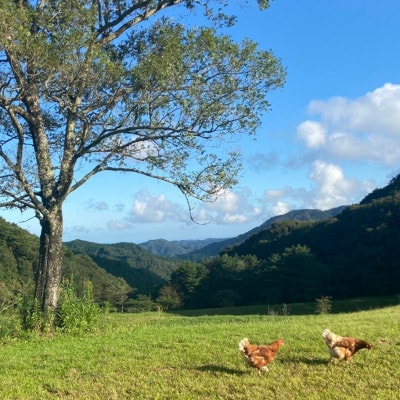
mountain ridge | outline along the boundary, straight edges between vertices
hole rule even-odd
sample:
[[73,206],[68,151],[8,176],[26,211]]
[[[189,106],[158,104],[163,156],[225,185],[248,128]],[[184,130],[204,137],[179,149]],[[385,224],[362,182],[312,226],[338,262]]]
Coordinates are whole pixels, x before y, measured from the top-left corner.
[[217,255],[229,247],[242,243],[253,235],[270,227],[274,223],[283,220],[315,221],[324,220],[337,215],[343,211],[347,206],[340,206],[328,210],[308,209],[293,210],[284,214],[278,215],[270,218],[260,225],[244,233],[234,237],[218,240],[210,243],[205,246],[187,253],[176,256],[179,258],[192,261],[200,261]]
[[178,257],[184,254],[194,251],[198,250],[212,243],[222,241],[227,239],[225,238],[215,238],[199,239],[173,240],[171,241],[161,238],[157,239],[153,239],[142,243],[138,243],[138,245],[153,254],[164,257]]

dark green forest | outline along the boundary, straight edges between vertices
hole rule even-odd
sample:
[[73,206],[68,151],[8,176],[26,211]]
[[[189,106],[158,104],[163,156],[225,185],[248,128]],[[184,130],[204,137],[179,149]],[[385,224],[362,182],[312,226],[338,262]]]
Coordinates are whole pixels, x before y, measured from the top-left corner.
[[[72,281],[78,295],[83,293],[85,282],[90,280],[93,285],[93,293],[95,301],[101,303],[108,303],[118,308],[123,304],[130,295],[145,294],[155,298],[160,287],[168,282],[172,271],[177,268],[181,261],[161,258],[147,252],[137,245],[128,243],[120,243],[116,245],[103,245],[78,240],[64,244],[63,259],[63,280]],[[14,224],[9,223],[0,217],[0,311],[4,308],[14,305],[18,299],[33,292],[39,245],[39,240],[37,236],[31,234]]]
[[[211,307],[232,305],[269,304],[311,301],[322,296],[329,296],[335,299],[351,298],[359,296],[375,296],[400,294],[400,176],[396,176],[385,188],[376,190],[358,204],[347,207],[339,214],[326,220],[313,222],[290,220],[273,223],[270,228],[253,235],[243,243],[225,250],[217,257],[207,263],[205,270],[199,269],[196,276],[202,276],[197,281],[198,285],[189,289],[185,287],[185,273],[181,272],[172,276],[172,282],[186,297],[188,307]],[[191,276],[196,272],[188,271],[186,275]]]
[[169,281],[172,272],[182,263],[178,260],[163,258],[152,254],[133,243],[99,244],[80,240],[70,241],[64,244],[76,254],[87,254],[100,267],[111,274],[124,279],[138,294],[149,294],[153,296],[157,294],[159,287]]
[[[269,221],[266,228],[254,230],[239,244],[227,246],[218,256],[209,257],[206,245],[202,262],[160,257],[133,243],[99,244],[78,240],[65,243],[63,266],[64,279],[73,279],[79,293],[85,281],[90,280],[93,284],[95,300],[99,302],[108,302],[118,308],[125,304],[125,310],[178,309],[220,307],[262,304],[277,304],[312,301],[325,295],[337,300],[362,296],[400,295],[400,174],[384,188],[374,190],[358,204],[340,208],[328,213],[325,218],[304,215],[307,210],[297,213],[292,211],[291,216],[302,215],[301,219],[282,219]],[[5,305],[20,294],[28,293],[33,286],[38,250],[38,238],[0,218],[0,305]]]

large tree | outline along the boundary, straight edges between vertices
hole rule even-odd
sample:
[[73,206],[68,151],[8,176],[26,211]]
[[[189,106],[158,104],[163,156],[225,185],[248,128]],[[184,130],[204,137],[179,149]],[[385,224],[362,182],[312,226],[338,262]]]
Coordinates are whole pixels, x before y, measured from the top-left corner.
[[[253,134],[260,121],[260,117],[270,106],[266,94],[283,85],[285,70],[271,52],[260,50],[250,39],[236,44],[221,30],[221,26],[229,27],[235,19],[223,13],[225,0],[0,0],[0,184],[1,206],[34,211],[41,224],[40,251],[36,279],[36,296],[44,311],[54,310],[58,305],[62,259],[63,205],[67,197],[95,175],[103,171],[115,171],[135,173],[167,182],[178,187],[188,201],[190,210],[191,199],[210,200],[235,183],[240,161],[237,152],[220,150],[237,135]],[[197,14],[202,27],[189,26],[178,16],[195,10],[204,11],[203,15]],[[258,0],[261,9],[268,6],[268,0]]]

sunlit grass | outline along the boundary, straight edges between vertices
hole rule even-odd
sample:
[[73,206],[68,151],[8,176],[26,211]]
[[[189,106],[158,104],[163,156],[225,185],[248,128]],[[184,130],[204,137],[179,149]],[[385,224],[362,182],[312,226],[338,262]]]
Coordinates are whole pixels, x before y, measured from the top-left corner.
[[[400,305],[376,310],[344,314],[289,316],[247,315],[223,315],[188,317],[162,313],[140,314],[113,314],[108,317],[107,327],[102,333],[80,337],[65,335],[9,342],[2,346],[0,361],[0,391],[2,399],[229,399],[369,399],[397,399],[400,379]],[[282,337],[285,341],[268,373],[261,376],[246,367],[237,349],[238,341],[246,336],[256,343],[265,343]],[[374,350],[359,352],[349,364],[336,362],[328,363],[329,357],[320,333],[327,327],[340,334],[361,337],[374,343]]]

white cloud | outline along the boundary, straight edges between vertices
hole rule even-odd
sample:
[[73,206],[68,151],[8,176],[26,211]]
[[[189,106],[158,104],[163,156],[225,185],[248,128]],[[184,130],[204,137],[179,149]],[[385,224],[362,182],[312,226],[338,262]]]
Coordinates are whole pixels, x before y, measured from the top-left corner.
[[397,140],[389,136],[374,134],[360,136],[349,133],[343,133],[335,132],[330,135],[326,152],[331,155],[344,159],[355,160],[362,160],[390,166],[394,166],[398,164],[400,160],[400,138]]
[[312,167],[312,171],[310,175],[311,179],[316,185],[313,191],[313,198],[312,203],[315,208],[324,210],[347,204],[349,197],[351,197],[354,192],[355,186],[355,182],[345,178],[342,170],[339,166],[320,161],[315,161]]
[[268,205],[269,216],[282,215],[292,210],[299,209],[318,209],[325,210],[344,205],[352,204],[357,202],[374,188],[373,184],[366,180],[361,180],[354,178],[347,178],[342,168],[338,165],[320,160],[315,160],[311,165],[310,172],[308,177],[311,184],[309,188],[303,187],[286,186],[281,188],[271,188],[264,191],[264,203]]
[[226,190],[221,197],[219,197],[216,201],[208,203],[203,203],[200,208],[198,215],[198,217],[205,221],[209,221],[213,223],[222,225],[225,224],[238,224],[245,223],[254,218],[262,213],[262,209],[259,206],[252,204],[252,198],[251,191],[247,188],[245,188],[240,191],[233,192],[235,191]]
[[278,201],[275,205],[272,206],[271,211],[272,216],[282,215],[285,214],[290,211],[290,207],[289,207],[288,203],[282,201]]
[[326,143],[326,133],[324,127],[319,123],[315,121],[309,121],[309,120],[300,124],[297,129],[298,136],[305,141],[307,146],[311,148],[318,148],[322,146]]
[[[107,225],[109,230],[126,230],[131,228],[136,224],[163,224],[169,222],[175,223],[179,222],[189,226],[193,225],[188,208],[184,205],[170,201],[165,194],[151,194],[148,189],[143,188],[137,193],[134,199],[130,210],[128,214],[115,219],[110,220]],[[249,189],[245,188],[238,192],[226,191],[216,201],[193,204],[192,214],[194,221],[200,224],[226,225],[247,223],[256,217],[262,215],[262,209],[256,205],[252,204],[251,193]]]
[[219,213],[230,213],[236,211],[239,207],[239,203],[240,199],[238,194],[228,190],[226,190],[221,197],[218,198],[215,202],[209,203],[207,209],[215,211]]
[[308,194],[304,189],[300,189],[290,186],[286,186],[281,188],[271,188],[264,190],[262,202],[264,205],[265,212],[264,213],[264,219],[266,220],[271,217],[285,214],[290,211],[296,209],[306,208],[310,208],[310,205],[304,206],[307,204]]
[[181,206],[168,200],[165,194],[151,195],[147,189],[143,189],[137,193],[130,211],[128,219],[132,222],[138,222],[157,223],[169,220],[177,220],[182,221],[183,217],[183,211]]
[[385,166],[394,166],[400,164],[400,85],[387,83],[383,86],[356,99],[348,99],[341,97],[332,98],[326,101],[316,100],[310,102],[309,111],[320,116],[320,121],[304,121],[297,127],[297,135],[305,143],[308,148],[320,151],[338,162],[343,159],[356,161],[371,162]]
[[400,85],[396,84],[386,83],[385,85],[365,94],[364,96],[351,100],[341,97],[335,97],[325,101],[315,100],[310,102],[309,111],[313,114],[320,114],[324,120],[337,126],[354,131],[377,133],[379,132],[392,134],[398,138],[400,135]]
[[152,156],[156,156],[158,152],[158,149],[156,145],[151,141],[141,141],[132,144],[125,149],[126,154],[133,158],[135,160],[145,160],[147,157]]

